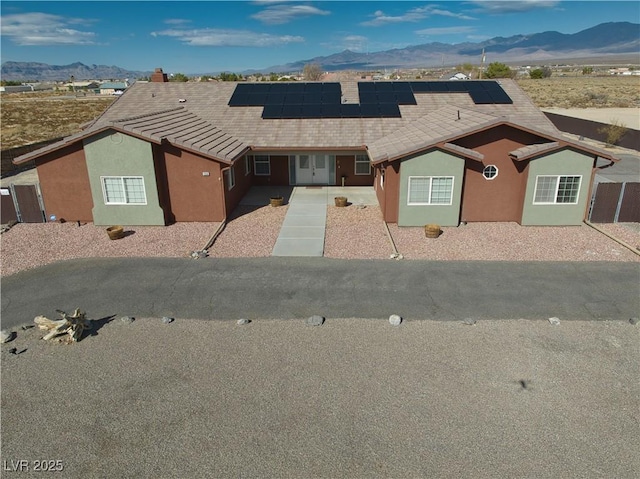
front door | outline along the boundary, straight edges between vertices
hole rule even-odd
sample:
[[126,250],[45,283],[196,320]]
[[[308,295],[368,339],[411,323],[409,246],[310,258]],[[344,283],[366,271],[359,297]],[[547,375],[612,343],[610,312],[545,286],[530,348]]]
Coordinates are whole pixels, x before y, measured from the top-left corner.
[[296,155],[296,184],[320,184],[327,185],[329,182],[329,160],[327,155]]

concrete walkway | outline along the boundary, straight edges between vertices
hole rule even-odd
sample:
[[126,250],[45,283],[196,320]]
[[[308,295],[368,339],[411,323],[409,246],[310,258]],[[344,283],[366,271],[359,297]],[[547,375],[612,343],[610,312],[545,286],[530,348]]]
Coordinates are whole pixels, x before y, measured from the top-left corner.
[[376,205],[377,201],[374,189],[370,187],[341,187],[301,186],[294,188],[289,200],[289,207],[278,238],[272,252],[272,256],[299,256],[322,257],[324,253],[324,243],[326,224],[327,205],[333,204],[336,196],[346,196],[350,204],[365,205]]
[[295,187],[290,198],[288,210],[271,256],[323,256],[327,206],[327,189],[320,187]]

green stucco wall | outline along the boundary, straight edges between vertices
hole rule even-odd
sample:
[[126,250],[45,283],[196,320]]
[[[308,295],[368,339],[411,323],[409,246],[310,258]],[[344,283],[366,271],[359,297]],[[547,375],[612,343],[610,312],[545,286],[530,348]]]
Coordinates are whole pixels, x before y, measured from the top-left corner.
[[[113,131],[106,131],[83,141],[94,206],[92,211],[95,225],[165,225],[164,213],[159,204],[152,148],[151,144],[142,140]],[[105,205],[101,180],[102,176],[142,176],[144,181],[147,205]]]
[[[458,226],[459,222],[462,188],[465,162],[463,159],[441,151],[436,150],[402,161],[400,168],[400,185],[398,226],[422,226],[433,223],[443,226]],[[410,176],[454,176],[452,200],[452,205],[407,205],[408,189],[408,180]]]
[[[582,224],[587,206],[589,186],[591,181],[593,158],[571,150],[565,150],[537,158],[530,161],[521,225],[578,225]],[[538,175],[555,175],[582,176],[577,204],[565,204],[537,205],[533,204],[536,181]]]

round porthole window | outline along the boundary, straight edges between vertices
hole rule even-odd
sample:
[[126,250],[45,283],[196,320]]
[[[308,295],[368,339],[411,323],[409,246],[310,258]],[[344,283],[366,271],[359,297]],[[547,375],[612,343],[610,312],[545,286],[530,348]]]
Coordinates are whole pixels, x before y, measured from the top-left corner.
[[488,165],[484,168],[483,172],[483,176],[488,180],[491,180],[498,176],[498,168],[494,165]]

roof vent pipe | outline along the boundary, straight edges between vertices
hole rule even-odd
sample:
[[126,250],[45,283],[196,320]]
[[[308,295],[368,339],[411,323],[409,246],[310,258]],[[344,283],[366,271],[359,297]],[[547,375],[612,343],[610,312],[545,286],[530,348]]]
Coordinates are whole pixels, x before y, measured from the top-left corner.
[[457,120],[460,120],[461,118],[460,114],[460,110],[457,110]]

